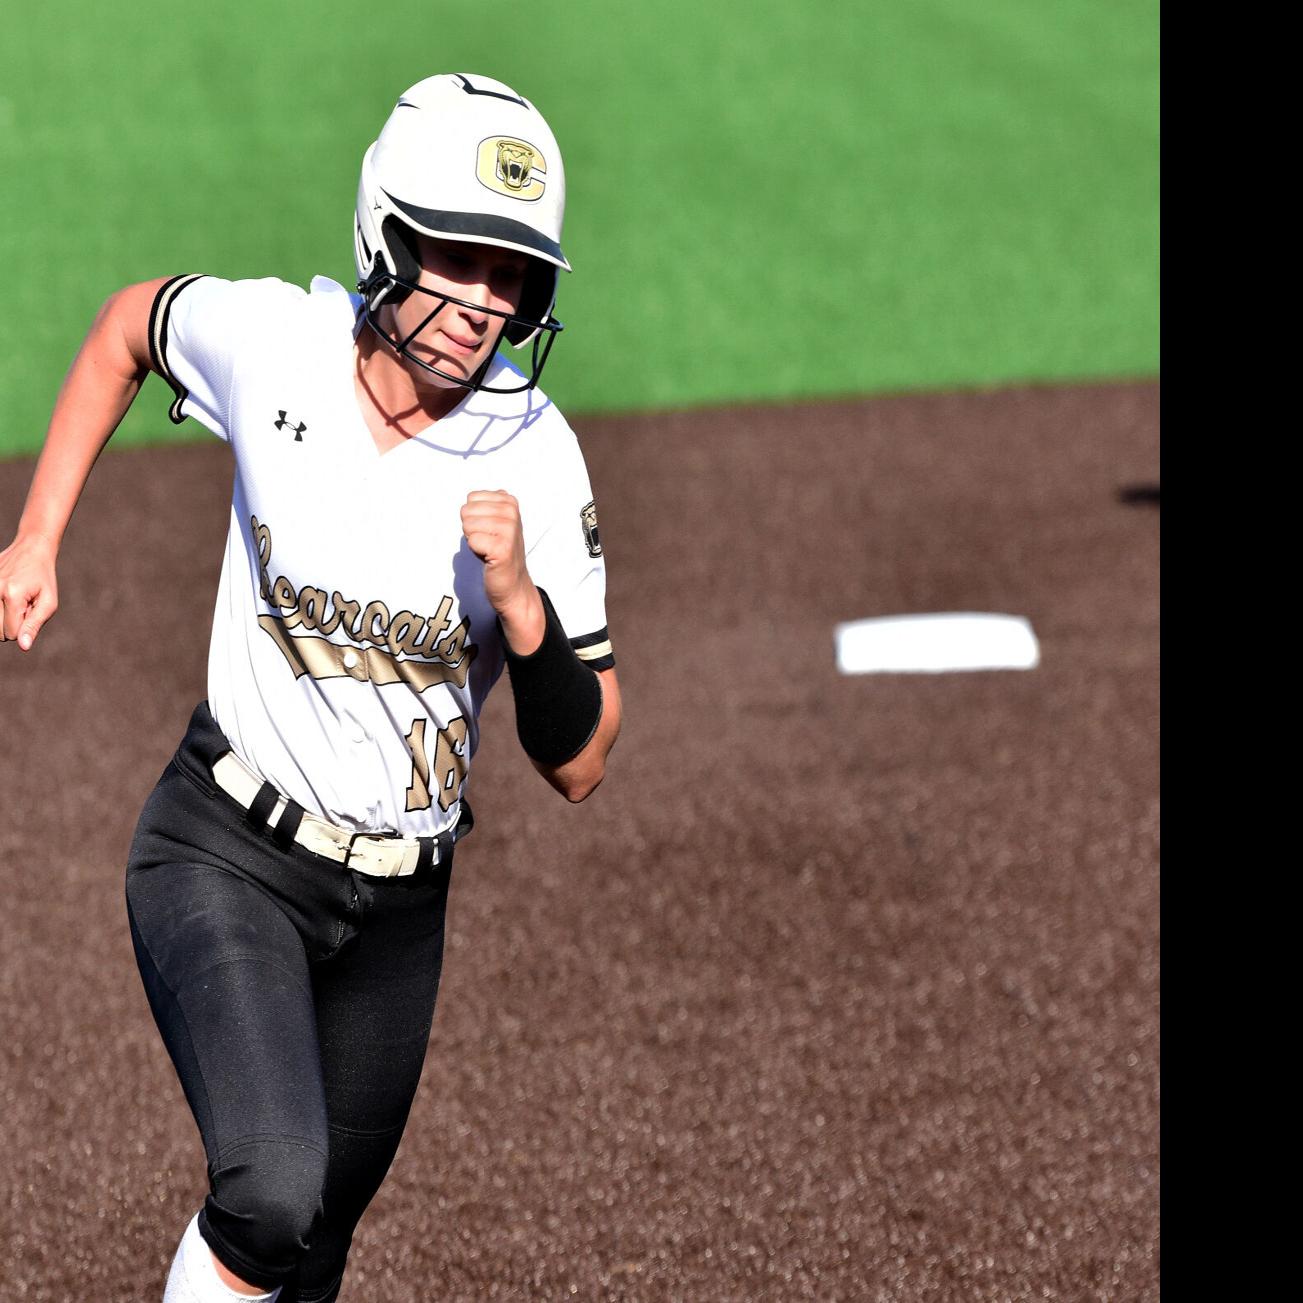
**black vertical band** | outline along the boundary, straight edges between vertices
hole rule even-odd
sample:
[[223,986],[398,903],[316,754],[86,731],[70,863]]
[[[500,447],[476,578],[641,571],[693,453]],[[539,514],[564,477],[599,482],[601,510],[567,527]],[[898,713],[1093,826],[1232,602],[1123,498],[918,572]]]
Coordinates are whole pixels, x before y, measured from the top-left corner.
[[260,832],[264,831],[271,814],[279,798],[279,792],[270,782],[264,782],[246,811],[246,819],[250,826]]
[[277,822],[273,831],[273,841],[283,851],[288,851],[293,843],[304,813],[303,807],[291,799],[287,801],[286,806]]

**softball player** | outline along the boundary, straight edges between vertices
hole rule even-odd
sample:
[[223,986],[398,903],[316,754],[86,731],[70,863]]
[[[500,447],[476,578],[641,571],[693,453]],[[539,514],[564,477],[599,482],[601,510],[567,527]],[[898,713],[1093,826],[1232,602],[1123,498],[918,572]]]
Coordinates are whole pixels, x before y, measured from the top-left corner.
[[[0,631],[27,651],[56,606],[56,549],[92,464],[152,368],[174,389],[173,420],[193,416],[232,446],[236,470],[228,539],[212,627],[207,696],[142,812],[128,861],[128,923],[148,999],[206,1146],[210,1193],[183,1236],[166,1285],[165,1303],[253,1298],[318,1303],[338,1297],[353,1230],[392,1162],[420,1074],[437,994],[453,845],[472,825],[464,794],[483,701],[505,666],[512,681],[519,739],[541,775],[572,801],[582,800],[599,783],[620,723],[620,702],[604,609],[605,573],[589,476],[573,433],[536,383],[561,324],[554,318],[565,180],[557,141],[535,107],[505,84],[476,75],[436,75],[407,90],[363,160],[354,231],[359,294],[319,277],[307,292],[279,281],[183,276],[127,287],[105,302],[61,390],[15,541],[0,556]],[[519,369],[496,351],[501,337],[530,353]]]

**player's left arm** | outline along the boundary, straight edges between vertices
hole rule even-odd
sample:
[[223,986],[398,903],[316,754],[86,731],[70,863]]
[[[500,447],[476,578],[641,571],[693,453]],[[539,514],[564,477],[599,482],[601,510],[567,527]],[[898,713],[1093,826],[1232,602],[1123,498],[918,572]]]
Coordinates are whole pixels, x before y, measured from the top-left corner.
[[[584,800],[604,778],[607,757],[618,735],[622,716],[621,696],[614,668],[595,672],[579,662],[563,638],[528,570],[518,501],[512,494],[499,490],[471,492],[461,510],[463,531],[473,552],[483,561],[485,593],[497,613],[510,652],[509,667],[517,700],[518,730],[535,769],[572,803]],[[562,753],[568,751],[567,736],[580,740],[580,748],[564,760],[552,760],[533,753],[559,744]],[[531,661],[534,679],[529,693],[519,669],[524,661]],[[536,678],[545,668],[555,677],[556,693]],[[532,718],[522,716],[526,695],[531,697]],[[538,736],[541,745],[532,747],[525,740]],[[600,691],[589,690],[595,681]],[[561,717],[568,709],[572,718]]]
[[582,801],[600,784],[605,775],[606,760],[619,734],[622,716],[621,698],[616,672],[613,667],[602,671],[586,670],[591,674],[595,673],[602,689],[601,713],[592,738],[581,751],[570,760],[560,765],[548,765],[530,756],[532,765],[554,788],[573,802]]

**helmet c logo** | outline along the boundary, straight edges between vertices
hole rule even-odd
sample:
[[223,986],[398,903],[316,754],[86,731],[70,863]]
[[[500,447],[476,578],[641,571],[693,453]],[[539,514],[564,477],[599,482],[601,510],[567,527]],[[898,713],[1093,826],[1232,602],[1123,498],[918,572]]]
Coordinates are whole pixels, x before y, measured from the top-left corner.
[[544,158],[535,147],[521,140],[496,136],[487,138],[480,143],[477,154],[476,175],[481,184],[498,194],[525,201],[535,201],[541,197],[546,187],[546,166]]

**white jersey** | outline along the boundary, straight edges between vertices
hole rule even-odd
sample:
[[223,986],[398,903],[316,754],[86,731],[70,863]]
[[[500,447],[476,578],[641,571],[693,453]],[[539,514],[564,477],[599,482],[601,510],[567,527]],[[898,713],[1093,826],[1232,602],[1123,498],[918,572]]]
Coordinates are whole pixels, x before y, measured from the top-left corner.
[[[598,671],[614,664],[605,618],[605,571],[587,471],[574,433],[540,389],[513,394],[469,393],[450,414],[398,447],[380,455],[355,399],[353,352],[360,300],[333,281],[315,277],[309,292],[275,279],[234,282],[194,275],[170,280],[155,300],[150,331],[155,365],[176,391],[172,420],[193,416],[234,448],[235,481],[228,538],[213,622],[208,674],[209,708],[240,759],[307,811],[354,830],[431,836],[455,825],[472,756],[479,742],[479,709],[505,666],[500,627],[483,589],[482,564],[463,537],[459,510],[472,489],[507,490],[520,501],[528,569],[536,585],[546,590],[578,656]],[[496,356],[488,382],[508,385],[515,368]]]

